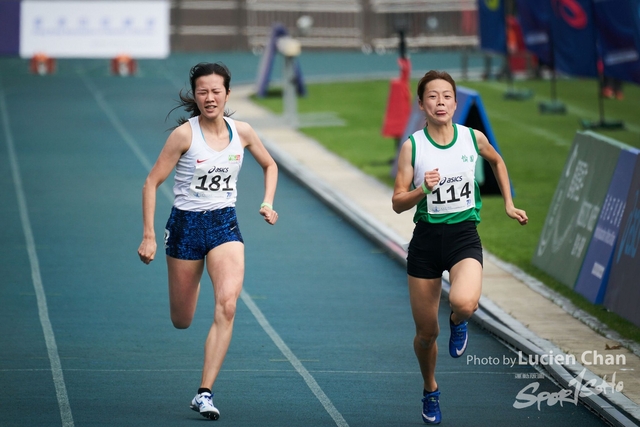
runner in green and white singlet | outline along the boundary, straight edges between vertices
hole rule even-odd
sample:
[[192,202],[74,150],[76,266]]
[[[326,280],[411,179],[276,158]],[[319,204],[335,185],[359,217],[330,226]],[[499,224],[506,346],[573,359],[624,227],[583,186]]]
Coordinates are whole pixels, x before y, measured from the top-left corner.
[[414,222],[423,221],[433,223],[457,223],[468,220],[473,221],[477,224],[480,220],[479,212],[482,204],[478,185],[475,179],[475,168],[479,153],[473,130],[461,125],[453,124],[454,137],[451,143],[444,146],[438,145],[429,135],[426,128],[417,132],[410,136],[412,147],[412,157],[411,161],[414,171],[413,184],[414,188],[421,187],[426,172],[438,168],[441,179],[427,196],[418,202]]
[[414,232],[408,250],[407,267],[410,301],[416,332],[413,345],[423,377],[422,420],[428,424],[440,424],[442,417],[439,405],[440,392],[435,377],[435,370],[438,350],[436,340],[439,333],[438,316],[442,275],[445,270],[449,271],[450,290],[449,301],[451,312],[449,320],[450,327],[449,354],[455,358],[462,356],[468,345],[467,321],[478,307],[482,286],[482,245],[475,226],[480,222],[481,199],[474,171],[479,155],[490,164],[504,200],[506,214],[523,225],[528,221],[526,212],[515,207],[511,198],[510,183],[505,163],[482,132],[453,123],[452,118],[456,108],[456,84],[448,73],[431,70],[418,83],[417,93],[421,110],[425,112],[426,127],[412,135],[401,147],[392,202],[394,211],[400,213],[416,207]]

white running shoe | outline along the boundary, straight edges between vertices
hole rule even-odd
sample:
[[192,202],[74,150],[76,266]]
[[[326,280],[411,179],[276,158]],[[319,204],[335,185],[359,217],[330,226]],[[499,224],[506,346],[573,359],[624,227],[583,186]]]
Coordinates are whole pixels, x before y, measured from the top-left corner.
[[195,395],[190,405],[191,409],[200,413],[204,417],[212,420],[216,420],[219,418],[220,414],[219,410],[214,406],[212,400],[213,394],[206,392]]

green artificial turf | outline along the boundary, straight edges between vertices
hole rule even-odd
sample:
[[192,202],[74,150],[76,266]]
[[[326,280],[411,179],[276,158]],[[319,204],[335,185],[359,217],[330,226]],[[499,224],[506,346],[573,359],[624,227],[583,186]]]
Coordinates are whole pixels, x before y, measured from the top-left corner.
[[[500,150],[508,168],[514,189],[516,206],[527,211],[529,224],[523,227],[506,217],[501,196],[483,195],[482,221],[479,230],[484,246],[497,257],[518,267],[572,301],[575,305],[594,316],[625,337],[640,343],[640,329],[601,306],[592,304],[530,263],[562,170],[576,132],[584,129],[583,121],[597,122],[618,120],[624,122],[624,130],[593,130],[598,133],[640,149],[640,86],[625,83],[623,100],[605,98],[601,115],[597,82],[592,79],[558,79],[556,86],[556,101],[565,105],[566,114],[541,114],[538,105],[552,100],[552,86],[550,80],[524,80],[509,84],[499,81],[458,81],[457,84],[477,91],[480,95]],[[307,96],[298,100],[299,114],[314,112],[333,112],[345,122],[345,126],[301,128],[303,132],[364,171],[390,186],[393,186],[390,160],[395,157],[396,141],[381,134],[389,89],[389,81],[366,81],[360,82],[309,84]],[[271,96],[253,100],[276,113],[282,112],[282,100],[277,91]],[[506,92],[531,90],[535,96],[524,100],[505,99]],[[411,90],[413,95],[417,82],[413,80]]]

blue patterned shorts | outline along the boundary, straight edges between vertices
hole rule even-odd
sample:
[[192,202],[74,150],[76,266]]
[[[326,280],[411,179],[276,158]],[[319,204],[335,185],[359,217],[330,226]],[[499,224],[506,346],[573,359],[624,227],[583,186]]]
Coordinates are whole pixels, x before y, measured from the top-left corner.
[[228,242],[235,241],[243,243],[243,239],[238,225],[235,207],[230,207],[209,211],[185,211],[173,207],[166,225],[164,238],[166,255],[175,258],[185,260],[203,260],[208,252],[216,247]]

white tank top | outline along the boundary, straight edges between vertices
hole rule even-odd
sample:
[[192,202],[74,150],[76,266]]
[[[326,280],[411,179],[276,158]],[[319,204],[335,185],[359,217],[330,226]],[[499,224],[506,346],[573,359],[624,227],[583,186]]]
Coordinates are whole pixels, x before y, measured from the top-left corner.
[[190,211],[202,211],[219,209],[234,206],[237,198],[237,178],[242,165],[244,150],[233,119],[224,117],[230,134],[230,143],[226,148],[218,152],[209,147],[205,141],[200,127],[198,117],[189,118],[192,134],[191,147],[181,157],[176,165],[173,192],[174,192],[174,206],[179,209]]
[[421,186],[424,181],[425,172],[438,168],[442,179],[418,206],[420,219],[434,222],[449,221],[450,214],[459,217],[461,212],[475,209],[479,209],[479,197],[478,187],[475,181],[475,167],[479,154],[473,130],[458,124],[454,124],[454,136],[452,142],[445,146],[440,146],[433,141],[425,129],[414,133],[411,137],[414,149],[412,156],[414,172],[413,184],[416,188]]

